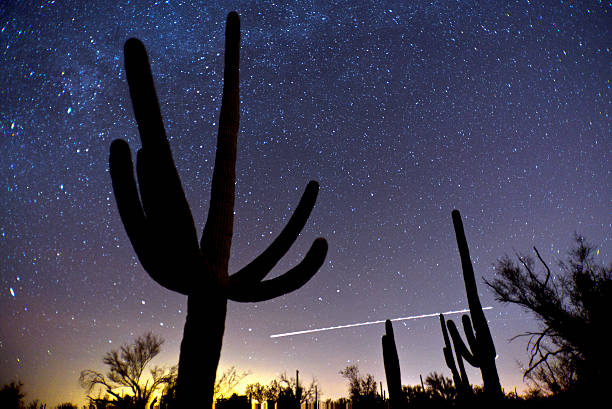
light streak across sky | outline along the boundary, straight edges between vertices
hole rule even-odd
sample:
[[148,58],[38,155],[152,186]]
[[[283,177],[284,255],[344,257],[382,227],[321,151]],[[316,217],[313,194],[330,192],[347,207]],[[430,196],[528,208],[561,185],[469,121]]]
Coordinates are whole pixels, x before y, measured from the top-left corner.
[[[355,323],[322,328],[313,329],[270,335],[270,338],[277,338],[319,332],[346,328],[363,326],[383,323],[387,320],[378,320],[374,321]],[[403,317],[391,319],[391,321],[402,321],[419,319],[439,316],[440,314],[447,315],[459,314],[469,312],[469,309],[464,309],[462,310],[457,310],[438,313],[434,313]],[[494,307],[483,307],[482,310],[489,310]]]

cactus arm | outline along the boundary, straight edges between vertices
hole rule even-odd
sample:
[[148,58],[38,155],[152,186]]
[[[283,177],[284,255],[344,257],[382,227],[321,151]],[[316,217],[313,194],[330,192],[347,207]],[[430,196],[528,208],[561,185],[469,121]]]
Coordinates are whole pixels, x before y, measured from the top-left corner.
[[[137,154],[137,173],[139,184],[137,189],[134,178],[129,147],[125,141],[117,140],[112,143],[109,163],[111,176],[120,214],[131,242],[144,267],[153,279],[165,287],[186,295],[189,286],[181,276],[166,274],[171,267],[178,268],[198,265],[199,252],[195,228],[187,202],[185,198],[166,138],[146,51],[141,42],[135,39],[131,39],[126,42],[125,49],[126,72],[136,118],[143,147]],[[165,254],[171,254],[179,260],[170,266],[170,262]],[[182,273],[190,269],[179,269]]]
[[459,351],[455,351],[457,363],[459,370],[460,379],[462,383],[462,387],[466,390],[468,391],[472,391],[467,374],[463,361],[463,357],[457,352]]
[[469,315],[465,314],[462,317],[462,321],[464,332],[466,336],[466,339],[471,350],[476,355],[479,351],[479,346],[476,339]]
[[168,155],[168,166],[164,166],[152,150],[142,148],[137,153],[137,161],[136,170],[142,203],[147,221],[153,233],[165,241],[167,245],[171,247],[173,257],[193,259],[199,257],[199,250],[196,230],[191,213],[169,151]]
[[[147,54],[143,44],[139,40],[129,39],[125,46],[125,57],[126,73],[136,119],[143,147],[137,152],[137,163],[136,167],[142,205],[147,219],[155,229],[163,229],[158,234],[175,239],[181,237],[184,242],[192,241],[195,236],[195,229],[189,206],[185,197],[166,137]],[[192,251],[197,247],[197,237],[195,246],[189,246]]]
[[[457,347],[455,347],[456,365],[455,362],[455,357],[453,357],[453,349],[449,337],[446,323],[442,314],[440,314],[440,321],[444,339],[445,345],[443,348],[443,353],[448,367],[451,370],[456,389],[461,396],[472,392],[463,361],[463,358]],[[452,325],[455,329],[455,332],[457,332],[453,322]]]
[[296,240],[304,226],[314,206],[318,192],[318,183],[310,180],[300,200],[298,205],[290,219],[282,231],[264,252],[263,252],[250,263],[239,271],[230,276],[230,286],[250,285],[261,281],[287,252]]
[[448,320],[447,324],[456,352],[461,356],[471,365],[475,367],[480,367],[480,363],[479,356],[471,353],[464,343],[459,333],[455,324],[452,320]]
[[444,345],[443,349],[443,353],[445,360],[446,363],[451,372],[453,379],[456,385],[460,385],[461,380],[460,382],[459,373],[457,367],[455,363],[452,349]]
[[[139,40],[131,38],[127,41],[125,47],[125,57],[126,73],[136,119],[143,147],[137,153],[137,174],[142,204],[147,220],[153,222],[156,229],[162,227],[168,231],[159,232],[164,234],[171,233],[189,234],[189,241],[195,236],[195,229],[187,201],[185,197],[166,137],[147,54],[144,46]],[[168,217],[168,213],[172,213],[172,217]]]
[[146,219],[140,200],[134,175],[133,167],[129,145],[124,140],[118,139],[112,142],[110,147],[109,166],[113,189],[121,219],[125,227],[128,236],[133,246],[141,261],[146,260],[146,240],[148,236],[146,233]]
[[240,302],[258,302],[267,300],[287,294],[300,288],[310,280],[322,265],[326,255],[328,247],[326,240],[322,238],[317,238],[314,242],[302,261],[297,265],[284,274],[275,278],[259,282],[254,284],[250,283],[245,285],[230,285],[228,293],[228,299]]
[[458,210],[452,210],[452,219],[459,251],[467,297],[471,317],[473,321],[476,332],[476,337],[481,347],[487,349],[490,354],[492,350],[495,357],[493,342],[479,298],[475,278],[474,272],[470,257],[469,250],[460,213]]
[[219,128],[214,170],[211,185],[211,196],[208,215],[200,245],[204,259],[209,263],[213,272],[221,282],[227,279],[227,269],[229,260],[233,228],[233,221],[235,190],[235,174],[236,150],[239,121],[239,67],[240,25],[238,13],[232,12],[228,14],[225,35],[225,58],[223,92],[219,123]]
[[452,348],[445,321],[443,314],[440,314],[440,322],[444,341],[445,345],[443,349],[444,358],[447,365],[451,371],[455,385],[458,389],[462,383],[462,380],[456,366]]
[[126,75],[135,116],[142,142],[144,148],[154,148],[170,150],[166,137],[158,100],[154,87],[154,83],[150,67],[146,50],[142,42],[135,38],[131,38],[126,41],[124,48]]
[[450,344],[450,341],[446,325],[445,319],[442,313],[439,316],[443,337],[445,344],[445,348],[446,346],[451,352],[452,354],[452,348]]
[[443,354],[447,365],[451,371],[452,377],[453,377],[453,381],[458,390],[462,386],[463,382],[459,372],[455,363],[455,358],[453,355],[453,350],[446,346],[443,346]]
[[118,139],[111,144],[109,161],[111,178],[114,192],[121,219],[124,225],[129,239],[143,267],[156,282],[168,289],[187,295],[188,287],[182,281],[173,279],[162,267],[157,258],[159,253],[151,251],[151,247],[156,243],[152,241],[148,223],[141,204],[134,176],[129,146],[125,141]]

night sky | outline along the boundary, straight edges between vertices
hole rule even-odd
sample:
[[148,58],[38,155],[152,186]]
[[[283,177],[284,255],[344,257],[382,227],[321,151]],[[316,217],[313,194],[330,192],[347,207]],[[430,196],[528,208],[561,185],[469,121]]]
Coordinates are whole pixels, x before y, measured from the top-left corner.
[[[162,288],[141,268],[119,218],[108,172],[108,147],[115,138],[127,139],[134,152],[140,145],[123,67],[123,42],[136,36],[147,46],[173,155],[200,233],[207,213],[221,94],[225,15],[233,9],[241,14],[241,123],[238,146],[235,222],[230,273],[238,270],[262,251],[282,229],[309,180],[318,180],[321,188],[316,206],[300,238],[274,271],[278,275],[299,262],[315,237],[326,237],[330,247],[325,264],[309,283],[294,293],[261,304],[230,303],[220,367],[236,366],[252,373],[244,382],[267,381],[284,371],[318,379],[326,399],[347,395],[348,387],[338,372],[351,363],[384,382],[381,345],[382,324],[271,340],[274,333],[466,308],[467,303],[450,214],[453,208],[461,210],[481,295],[499,355],[498,367],[505,390],[524,389],[519,361],[526,362],[525,339],[509,342],[510,337],[538,325],[528,313],[497,303],[481,279],[494,277],[493,264],[498,258],[537,247],[551,266],[566,255],[576,231],[599,247],[599,260],[607,264],[612,257],[611,90],[612,4],[599,1],[371,1],[220,2],[160,1],[4,1],[0,6],[0,168],[3,191],[0,198],[0,385],[18,378],[23,381],[27,400],[86,402],[77,380],[81,369],[104,369],[102,355],[150,330],[167,340],[154,364],[176,365],[185,317],[186,297]],[[418,384],[420,374],[438,371],[450,376],[441,351],[443,342],[437,317],[394,324],[404,384]],[[480,373],[470,369],[472,383],[481,383]]]

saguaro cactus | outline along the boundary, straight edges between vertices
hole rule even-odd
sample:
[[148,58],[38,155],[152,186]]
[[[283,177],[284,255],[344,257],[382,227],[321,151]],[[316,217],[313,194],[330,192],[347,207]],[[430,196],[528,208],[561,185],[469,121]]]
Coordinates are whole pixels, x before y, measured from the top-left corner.
[[447,324],[457,355],[465,359],[470,365],[480,368],[485,392],[491,397],[503,396],[495,362],[496,353],[491,334],[479,298],[475,278],[468,247],[460,214],[458,210],[452,210],[452,218],[458,247],[460,255],[470,315],[474,324],[474,330],[468,315],[462,317],[465,335],[471,350],[467,348],[461,338],[453,321],[448,319]]
[[390,405],[391,409],[397,409],[402,407],[403,405],[401,382],[401,373],[397,350],[394,335],[393,327],[391,321],[387,319],[385,322],[385,327],[386,333],[382,337],[383,358],[385,371],[389,394]]
[[221,350],[228,299],[241,302],[256,302],[272,299],[300,288],[314,275],[323,263],[327,250],[327,242],[321,238],[316,239],[303,260],[296,266],[281,276],[267,280],[263,279],[295,241],[307,220],[316,200],[319,184],[311,181],[286,226],[266,250],[241,270],[230,276],[228,270],[233,224],[236,148],[239,123],[239,70],[240,26],[238,14],[233,12],[227,16],[224,81],[215,164],[212,180],[209,214],[199,243],[193,219],[172,156],[165,132],[146,51],[142,43],[134,38],[125,43],[125,64],[130,93],[143,147],[138,151],[136,169],[138,186],[134,177],[130,149],[124,140],[116,140],[111,144],[109,161],[113,187],[120,215],[128,236],[143,267],[153,279],[166,288],[188,296],[187,315],[180,352],[177,388],[178,407],[211,407],[215,377]]
[[462,397],[472,392],[464,365],[462,356],[456,351],[456,358],[457,362],[455,365],[455,358],[453,355],[453,350],[443,314],[440,314],[440,321],[445,345],[443,348],[443,353],[447,365],[451,371],[453,378],[453,380],[459,396]]

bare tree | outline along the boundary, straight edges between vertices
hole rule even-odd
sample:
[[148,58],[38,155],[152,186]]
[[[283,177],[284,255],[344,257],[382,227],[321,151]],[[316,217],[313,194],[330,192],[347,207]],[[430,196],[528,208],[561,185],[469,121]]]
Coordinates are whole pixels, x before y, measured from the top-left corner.
[[574,390],[603,392],[609,369],[612,364],[612,357],[604,351],[609,349],[606,335],[610,323],[609,312],[612,305],[612,265],[605,267],[595,263],[596,249],[580,236],[575,236],[576,245],[568,254],[567,260],[559,262],[559,273],[553,273],[534,246],[534,251],[544,271],[538,275],[533,258],[517,254],[518,264],[506,256],[498,261],[496,268],[497,278],[487,283],[495,292],[499,301],[518,305],[535,315],[540,324],[540,329],[519,335],[528,337],[529,362],[523,374],[551,393]]
[[270,383],[265,389],[264,397],[266,401],[272,402],[276,402],[278,399],[282,388],[278,381],[274,378]]
[[234,366],[232,366],[224,371],[221,375],[216,377],[214,392],[215,399],[221,398],[225,398],[230,397],[234,389],[244,378],[250,374],[248,371],[242,371],[238,369]]
[[[299,395],[300,404],[305,402],[309,402],[315,399],[315,391],[319,394],[321,393],[321,389],[318,386],[316,378],[313,377],[310,383],[307,387],[304,387],[300,381],[299,385],[296,377],[289,377],[286,373],[282,373],[279,377],[279,383],[287,385],[290,390],[295,391],[295,396]],[[300,392],[297,394],[298,388]]]
[[254,399],[260,404],[264,402],[265,398],[266,387],[258,382],[254,384],[248,384],[245,389],[245,394],[253,399]]
[[[112,350],[104,355],[103,362],[110,368],[106,375],[96,371],[87,369],[81,372],[79,380],[81,385],[86,391],[91,402],[105,400],[100,397],[102,392],[112,396],[117,402],[124,402],[128,399],[136,409],[145,409],[155,391],[162,386],[170,382],[175,375],[176,368],[174,367],[168,372],[162,368],[156,366],[150,369],[151,379],[145,380],[145,369],[152,359],[159,354],[163,340],[149,332],[144,335],[137,337],[133,344],[128,344],[121,346],[120,351]],[[95,390],[99,391],[98,398],[93,398],[90,393]],[[125,390],[130,391],[126,397]]]

